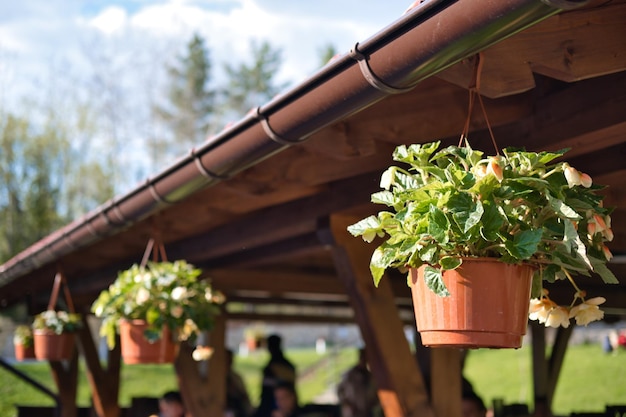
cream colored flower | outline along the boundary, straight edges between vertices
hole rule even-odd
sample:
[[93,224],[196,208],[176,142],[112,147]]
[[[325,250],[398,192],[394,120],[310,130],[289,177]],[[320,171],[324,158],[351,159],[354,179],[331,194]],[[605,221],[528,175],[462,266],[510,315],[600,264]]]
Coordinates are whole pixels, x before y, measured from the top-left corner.
[[582,184],[580,172],[574,168],[568,165],[564,170],[564,174],[568,184],[569,188],[571,188],[577,185],[581,185]]
[[497,158],[493,157],[489,157],[489,162],[487,168],[487,174],[490,174],[494,176],[498,181],[498,182],[502,182],[503,178],[503,173],[502,168],[499,163]]
[[395,172],[395,167],[391,167],[384,171],[381,177],[380,183],[380,187],[389,190],[389,189],[393,183]]
[[536,320],[542,323],[546,323],[551,310],[556,306],[552,301],[547,298],[543,297],[539,299],[531,299],[529,306],[529,320]]
[[150,292],[145,288],[140,288],[137,292],[136,298],[135,302],[136,300],[137,305],[141,305],[148,301],[150,297]]
[[570,318],[575,318],[577,325],[585,325],[585,326],[591,322],[601,320],[604,316],[604,312],[600,310],[598,306],[607,300],[603,297],[596,297],[585,301],[582,303],[572,308],[569,315]]
[[557,306],[551,310],[548,315],[545,325],[547,327],[552,327],[556,328],[560,326],[565,327],[563,328],[568,328],[570,324],[570,319],[569,312],[566,307]]
[[603,245],[602,250],[605,257],[607,261],[610,261],[613,257],[613,255],[609,249],[606,245]]
[[213,353],[213,348],[206,346],[197,346],[192,353],[192,358],[196,361],[204,361],[209,360]]
[[179,301],[187,297],[187,289],[184,287],[177,287],[172,290],[171,295],[172,299],[178,301]]
[[481,165],[477,165],[473,168],[473,172],[477,179],[481,179],[485,177],[487,174],[487,169],[486,165],[480,164]]

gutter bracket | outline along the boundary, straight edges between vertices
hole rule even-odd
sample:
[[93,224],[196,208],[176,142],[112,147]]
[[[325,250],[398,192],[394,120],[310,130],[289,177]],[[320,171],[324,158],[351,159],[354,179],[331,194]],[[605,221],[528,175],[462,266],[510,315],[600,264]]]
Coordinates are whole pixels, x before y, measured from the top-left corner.
[[362,53],[358,48],[359,43],[357,42],[354,47],[350,51],[349,56],[357,62],[366,81],[375,88],[387,94],[400,94],[408,92],[412,90],[414,86],[400,88],[392,86],[386,83],[375,74],[373,72],[368,64],[369,56]]
[[210,171],[203,165],[200,155],[197,153],[195,149],[191,149],[190,153],[190,157],[194,160],[195,165],[201,175],[210,180],[220,181],[229,179],[229,175],[220,175]]
[[269,124],[267,116],[261,112],[261,108],[257,107],[255,111],[254,117],[259,120],[264,131],[267,136],[273,141],[283,145],[291,145],[299,143],[303,140],[299,139],[293,140],[287,139],[281,136],[274,131]]

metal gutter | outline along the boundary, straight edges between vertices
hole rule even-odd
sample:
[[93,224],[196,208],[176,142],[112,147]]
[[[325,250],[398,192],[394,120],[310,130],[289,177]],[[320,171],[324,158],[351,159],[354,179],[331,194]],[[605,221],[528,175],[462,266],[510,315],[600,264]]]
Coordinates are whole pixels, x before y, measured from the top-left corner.
[[235,125],[210,138],[202,145],[132,191],[103,205],[36,243],[0,266],[0,287],[68,254],[114,234],[202,189],[220,182],[290,146],[298,144],[320,129],[361,110],[390,95],[406,92],[428,77],[484,49],[565,9],[571,9],[585,4],[587,0],[424,0],[401,18],[362,43],[357,43],[351,51],[330,63],[307,80],[249,114]]

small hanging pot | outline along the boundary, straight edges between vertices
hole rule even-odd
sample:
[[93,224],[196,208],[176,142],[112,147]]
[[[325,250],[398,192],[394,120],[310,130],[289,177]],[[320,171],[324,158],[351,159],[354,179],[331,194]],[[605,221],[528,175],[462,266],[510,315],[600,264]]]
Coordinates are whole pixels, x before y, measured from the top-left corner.
[[168,327],[163,328],[162,337],[158,340],[152,343],[145,338],[144,332],[148,325],[144,320],[121,320],[119,330],[120,334],[121,352],[122,357],[125,364],[152,364],[173,363],[175,358],[177,345],[172,340],[171,332]]
[[489,258],[467,258],[458,269],[444,271],[443,280],[450,293],[449,297],[438,296],[427,287],[423,276],[425,266],[411,269],[411,288],[417,327],[425,346],[440,347],[477,348],[481,347],[494,348],[519,348],[527,328],[531,281],[534,270],[530,265],[511,265]]

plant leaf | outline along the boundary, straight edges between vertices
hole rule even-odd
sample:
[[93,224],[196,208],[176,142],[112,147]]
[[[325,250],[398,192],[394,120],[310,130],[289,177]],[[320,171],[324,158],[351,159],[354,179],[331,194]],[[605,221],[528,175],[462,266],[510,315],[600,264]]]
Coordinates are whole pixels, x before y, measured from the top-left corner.
[[439,296],[446,297],[451,296],[445,285],[443,281],[442,274],[441,270],[434,268],[431,266],[426,266],[424,272],[424,279],[426,284],[429,289]]
[[537,250],[539,242],[541,241],[542,233],[542,229],[534,229],[532,230],[526,230],[516,234],[513,240],[508,240],[505,242],[505,246],[508,252],[514,257],[519,260],[524,260],[530,258]]

